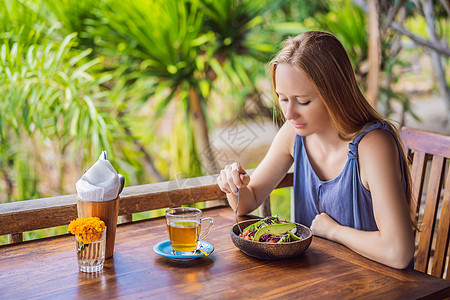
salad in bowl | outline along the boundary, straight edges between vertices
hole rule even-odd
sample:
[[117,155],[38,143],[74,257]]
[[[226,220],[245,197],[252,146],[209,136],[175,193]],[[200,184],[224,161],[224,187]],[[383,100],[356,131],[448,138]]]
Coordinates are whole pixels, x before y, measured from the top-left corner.
[[303,239],[301,235],[297,235],[298,230],[296,224],[285,220],[281,220],[278,216],[270,216],[272,217],[267,217],[246,227],[243,231],[243,233],[239,235],[245,239],[259,242],[278,243],[283,243],[297,241]]
[[[276,216],[273,216],[262,219],[252,219],[240,222],[232,226],[230,234],[232,241],[237,248],[246,254],[253,257],[263,259],[284,259],[298,256],[304,252],[309,246],[312,240],[312,231],[307,227],[298,223],[282,220]],[[243,230],[241,235],[239,226]]]

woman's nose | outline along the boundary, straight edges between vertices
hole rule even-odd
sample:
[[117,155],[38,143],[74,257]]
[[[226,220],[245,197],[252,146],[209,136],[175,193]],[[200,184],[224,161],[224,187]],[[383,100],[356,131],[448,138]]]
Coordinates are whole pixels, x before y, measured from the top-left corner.
[[296,109],[297,107],[295,102],[293,101],[289,101],[287,107],[286,106],[285,116],[287,120],[296,119],[294,118],[298,117],[298,113]]

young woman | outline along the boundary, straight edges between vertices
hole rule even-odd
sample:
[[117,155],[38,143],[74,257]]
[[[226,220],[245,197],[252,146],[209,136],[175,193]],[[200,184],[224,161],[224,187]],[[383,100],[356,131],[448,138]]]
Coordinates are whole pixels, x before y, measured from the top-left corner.
[[349,58],[342,45],[332,34],[312,30],[286,41],[283,48],[270,64],[273,87],[286,121],[277,134],[266,156],[250,177],[243,168],[238,170],[237,162],[224,167],[217,179],[218,185],[226,194],[232,209],[236,207],[238,187],[240,192],[239,214],[247,214],[259,207],[294,164],[295,221],[309,226],[314,234],[340,243],[366,257],[395,268],[406,268],[412,261],[414,250],[413,228],[409,212],[411,189],[409,172],[396,128],[381,117],[366,100],[359,89]]

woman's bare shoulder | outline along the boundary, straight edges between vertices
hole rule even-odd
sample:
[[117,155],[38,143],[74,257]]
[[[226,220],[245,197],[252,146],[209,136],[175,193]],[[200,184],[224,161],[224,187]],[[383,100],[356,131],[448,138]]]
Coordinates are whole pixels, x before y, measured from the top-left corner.
[[395,140],[392,134],[385,130],[381,129],[377,129],[369,132],[362,138],[359,144],[358,151],[359,155],[370,154],[375,154],[381,151],[383,152],[387,151],[391,153],[393,150],[397,151],[397,145]]
[[381,179],[391,180],[399,179],[401,175],[400,169],[398,148],[395,139],[391,133],[381,129],[377,129],[366,134],[360,141],[358,149],[358,159],[360,166],[360,175],[364,186],[370,190],[370,181],[385,181]]

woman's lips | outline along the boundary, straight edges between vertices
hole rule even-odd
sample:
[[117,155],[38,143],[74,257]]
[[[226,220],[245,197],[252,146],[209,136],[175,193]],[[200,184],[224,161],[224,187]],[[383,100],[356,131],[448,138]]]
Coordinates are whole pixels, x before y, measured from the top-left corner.
[[292,123],[293,126],[298,129],[304,128],[306,125],[307,124],[300,124]]

